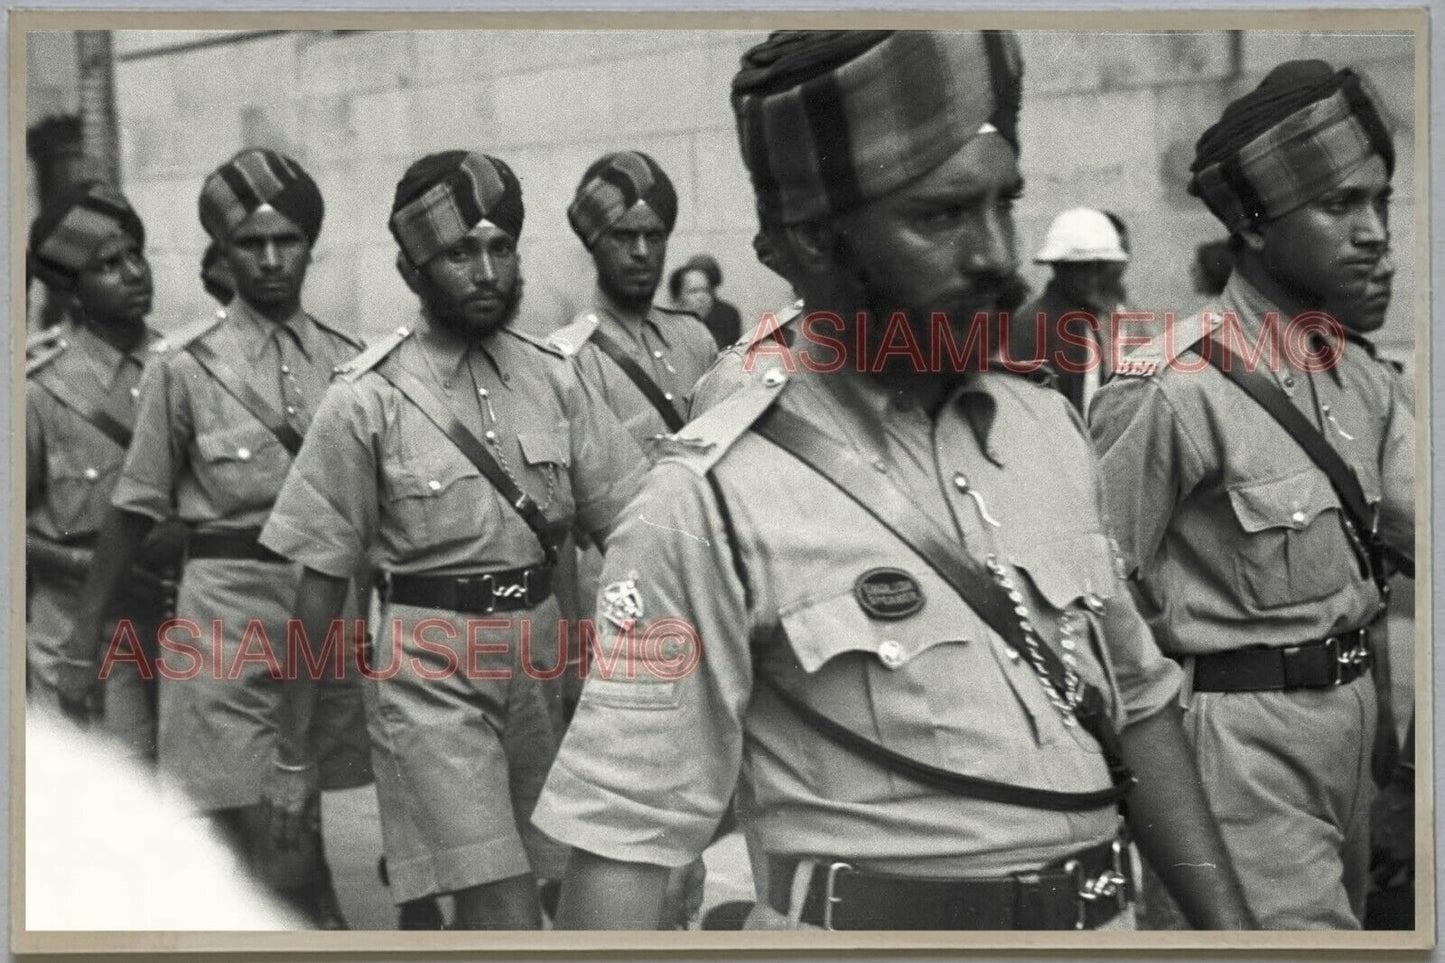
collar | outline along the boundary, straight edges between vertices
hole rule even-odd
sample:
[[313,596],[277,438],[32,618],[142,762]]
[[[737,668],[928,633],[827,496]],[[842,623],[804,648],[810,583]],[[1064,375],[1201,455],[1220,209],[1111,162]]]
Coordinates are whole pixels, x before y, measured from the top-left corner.
[[[440,382],[451,381],[459,377],[472,349],[489,363],[500,376],[505,370],[498,353],[506,332],[500,329],[477,342],[469,342],[431,320],[424,310],[419,315],[413,338]],[[503,378],[503,383],[508,383],[510,379]]]
[[651,306],[644,312],[626,309],[619,305],[598,286],[594,290],[594,302],[600,313],[618,323],[631,335],[635,335],[635,329],[645,323],[666,347],[671,348],[672,344],[665,330],[665,325],[660,324]]
[[[830,400],[835,416],[863,435],[879,452],[886,450],[883,426],[890,420],[912,414],[929,417],[909,393],[894,388],[867,374],[845,366],[834,372],[808,372],[805,376],[814,389]],[[991,461],[1002,466],[997,453],[989,443],[991,431],[998,408],[999,379],[1018,376],[993,372],[975,372],[967,375],[962,383],[951,390],[943,402],[943,408],[954,407],[970,426],[979,447]]]
[[280,322],[274,322],[263,316],[237,295],[226,308],[227,319],[246,344],[248,359],[254,361],[273,336],[289,336],[309,361],[315,357],[315,326],[304,310],[299,308],[294,314]]
[[[1238,318],[1250,350],[1254,351],[1263,330],[1264,320],[1271,312],[1279,317],[1275,331],[1282,335],[1284,327],[1290,320],[1290,316],[1236,270],[1230,276],[1220,297],[1223,312],[1233,312]],[[1287,368],[1292,369],[1282,343],[1278,348],[1280,363],[1269,372],[1277,382],[1282,381]],[[1329,374],[1338,383],[1342,383],[1338,362],[1329,368]]]
[[84,358],[97,378],[108,388],[114,385],[125,361],[133,361],[139,371],[145,367],[149,347],[160,337],[158,333],[147,327],[137,345],[128,351],[123,353],[102,338],[82,323],[73,322],[67,335],[78,355]]

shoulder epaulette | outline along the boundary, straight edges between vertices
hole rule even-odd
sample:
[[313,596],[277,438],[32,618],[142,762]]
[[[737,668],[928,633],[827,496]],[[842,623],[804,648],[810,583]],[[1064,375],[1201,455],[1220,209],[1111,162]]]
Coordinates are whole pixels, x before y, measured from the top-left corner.
[[[799,299],[781,311],[766,313],[753,330],[744,332],[741,338],[734,343],[734,347],[749,348],[773,336],[779,331],[797,321],[803,315],[803,300]],[[772,318],[772,323],[766,324],[761,323],[768,318]]]
[[674,434],[658,436],[654,443],[660,460],[678,461],[685,464],[702,476],[710,471],[736,442],[777,399],[789,376],[781,370],[774,369],[689,422]]
[[58,323],[50,327],[34,333],[27,336],[25,343],[25,350],[27,357],[54,344],[65,336],[68,325],[63,323]]
[[353,335],[326,324],[308,313],[307,317],[319,328],[337,337],[359,351],[366,347],[365,343]]
[[351,359],[335,368],[332,374],[349,383],[353,382],[363,374],[371,370],[412,334],[412,327],[400,326],[385,336],[380,338],[373,344]]
[[600,320],[595,312],[589,310],[581,313],[568,323],[547,337],[547,343],[555,349],[567,356],[575,355],[599,327]]
[[667,314],[673,315],[686,316],[701,323],[702,319],[696,312],[687,309],[674,307],[658,304],[653,304],[652,308]]
[[1111,373],[1111,377],[1151,377],[1164,371],[1182,354],[1218,329],[1223,322],[1224,313],[1210,309],[1202,311],[1176,322],[1166,316],[1163,327],[1150,337],[1148,341],[1138,345],[1125,355]]
[[147,348],[152,354],[161,354],[182,349],[191,342],[208,333],[225,321],[227,315],[224,309],[217,309],[214,315],[182,326],[174,330],[164,333]]
[[558,347],[543,339],[524,331],[518,330],[513,327],[509,326],[502,330],[514,337],[546,352],[556,356],[566,358],[567,354]]
[[25,374],[27,378],[43,369],[66,351],[69,346],[69,341],[63,338],[57,338],[38,350],[32,355],[28,354],[26,359]]

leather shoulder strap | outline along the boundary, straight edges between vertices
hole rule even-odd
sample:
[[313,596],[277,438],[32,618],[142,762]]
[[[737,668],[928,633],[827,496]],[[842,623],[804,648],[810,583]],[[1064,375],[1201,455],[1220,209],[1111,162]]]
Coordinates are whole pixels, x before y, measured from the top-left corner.
[[67,350],[69,343],[62,338],[47,342],[43,346],[32,349],[27,343],[27,354],[25,368],[25,376],[29,378],[43,370]]
[[353,348],[359,351],[365,347],[364,343],[355,336],[323,322],[308,313],[307,317],[319,328],[337,338]]
[[616,364],[653,407],[662,419],[669,432],[676,433],[685,423],[683,416],[673,401],[668,399],[665,393],[627,351],[604,331],[596,329],[590,339],[612,362]]
[[1300,411],[1286,394],[1264,374],[1250,367],[1244,359],[1216,338],[1211,337],[1193,345],[1189,349],[1206,360],[1254,400],[1283,428],[1330,481],[1358,536],[1363,539],[1373,538],[1376,532],[1375,509],[1366,497],[1354,470],[1320,432]]
[[[804,419],[774,405],[754,424],[755,431],[808,466],[875,518],[920,556],[990,627],[1020,652],[1031,651],[1007,593],[991,576],[985,566],[951,543],[947,535],[920,513],[909,497],[843,445],[838,445]],[[1108,794],[1109,802],[1121,802],[1134,780],[1123,760],[1119,739],[1098,689],[1083,683],[1082,697],[1073,712],[1081,725],[1100,743],[1114,783]],[[1051,646],[1041,642],[1037,647],[1050,681],[1058,692],[1064,692],[1065,667]]]
[[420,379],[398,364],[379,364],[372,369],[395,388],[446,436],[497,490],[534,533],[541,543],[548,565],[557,563],[558,550],[548,530],[546,518],[537,504],[506,472],[478,438],[458,419],[449,406]]
[[200,338],[190,341],[185,348],[204,370],[230,394],[285,447],[293,458],[302,445],[303,437],[273,406],[256,391],[249,381],[241,375],[217,352]]
[[[87,379],[68,379],[58,376],[52,371],[44,371],[34,378],[34,383],[62,405],[93,426],[122,449],[128,448],[132,437],[132,428],[109,412],[105,399],[94,391],[95,383]],[[53,349],[57,354],[65,349],[66,341],[60,341]],[[31,373],[27,364],[27,375]]]
[[150,345],[148,349],[153,354],[163,354],[184,348],[222,323],[227,317],[225,309],[217,309],[214,315],[182,326],[164,334]]

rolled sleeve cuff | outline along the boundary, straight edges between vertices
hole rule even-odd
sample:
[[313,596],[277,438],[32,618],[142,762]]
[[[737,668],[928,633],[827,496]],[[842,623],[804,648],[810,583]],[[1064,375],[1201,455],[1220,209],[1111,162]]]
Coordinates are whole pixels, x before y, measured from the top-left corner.
[[672,868],[688,865],[704,851],[716,827],[705,819],[614,792],[574,773],[560,757],[553,765],[541,797],[532,815],[532,824],[557,841],[614,861],[655,865]]
[[1125,726],[1132,725],[1150,717],[1158,712],[1177,698],[1184,679],[1183,672],[1179,665],[1167,657],[1160,656],[1146,670],[1130,680],[1120,680],[1121,700],[1124,710]]
[[272,513],[262,530],[259,541],[263,546],[305,567],[335,578],[350,578],[355,572],[362,554],[362,546],[349,527],[339,519],[335,519],[335,525],[323,536],[313,529],[296,525],[289,517]]
[[172,519],[175,514],[170,494],[159,490],[122,473],[112,493],[111,504],[115,509],[147,517],[157,522],[163,522]]

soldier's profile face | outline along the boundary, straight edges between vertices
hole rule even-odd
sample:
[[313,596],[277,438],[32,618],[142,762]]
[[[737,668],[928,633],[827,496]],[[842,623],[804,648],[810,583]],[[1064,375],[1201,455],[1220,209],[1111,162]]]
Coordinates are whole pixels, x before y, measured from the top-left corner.
[[128,234],[114,234],[102,241],[93,253],[90,261],[77,277],[76,295],[88,319],[100,324],[132,324],[141,322],[151,310],[153,289],[150,268],[139,243]]
[[501,327],[512,318],[519,294],[519,262],[515,240],[509,233],[485,221],[427,262],[420,271],[423,287],[421,294],[433,317],[465,336],[483,335]]
[[874,317],[875,334],[881,335],[886,320],[903,311],[919,338],[927,336],[934,313],[943,312],[957,335],[965,336],[977,313],[1014,309],[1024,293],[1018,276],[1013,206],[1023,186],[1013,148],[1000,136],[985,134],[973,138],[944,163],[925,176],[840,218],[838,270],[853,274]]
[[252,213],[229,238],[225,246],[225,259],[231,270],[237,295],[250,304],[259,308],[278,307],[298,303],[310,258],[310,245],[306,236],[296,224],[276,210],[264,206]]
[[661,218],[646,205],[638,204],[602,233],[594,244],[591,252],[597,269],[599,287],[619,303],[628,306],[640,306],[650,303],[661,279],[668,237],[668,232]]
[[1329,192],[1264,225],[1262,258],[1269,275],[1300,299],[1304,308],[1325,310],[1346,327],[1365,333],[1383,325],[1391,294],[1394,266],[1389,254],[1389,210],[1391,187],[1383,159],[1376,155]]

